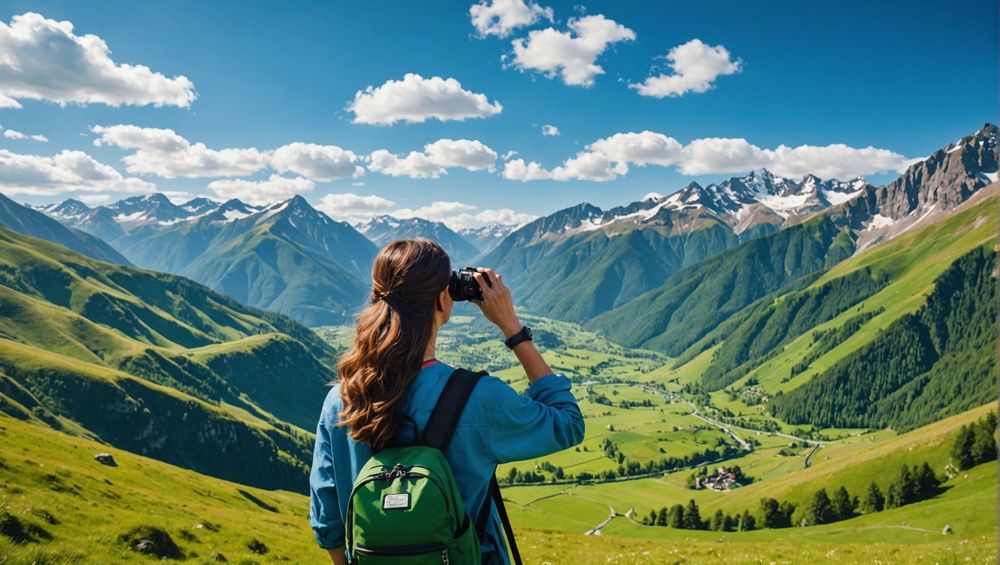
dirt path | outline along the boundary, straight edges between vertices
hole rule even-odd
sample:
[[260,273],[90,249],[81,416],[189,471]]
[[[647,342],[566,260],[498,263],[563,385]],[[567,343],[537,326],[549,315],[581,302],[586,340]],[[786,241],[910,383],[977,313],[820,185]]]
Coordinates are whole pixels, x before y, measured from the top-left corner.
[[590,530],[586,531],[584,535],[601,535],[601,530],[617,517],[620,516],[610,504],[608,507],[610,512],[607,518]]

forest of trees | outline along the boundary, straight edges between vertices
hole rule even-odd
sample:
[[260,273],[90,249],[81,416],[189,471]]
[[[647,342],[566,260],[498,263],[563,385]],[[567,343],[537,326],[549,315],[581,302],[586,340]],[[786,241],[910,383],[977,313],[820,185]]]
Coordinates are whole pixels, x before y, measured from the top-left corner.
[[[918,465],[902,464],[891,482],[881,487],[875,480],[869,484],[860,498],[841,485],[830,495],[825,487],[816,490],[807,505],[800,509],[797,521],[793,516],[796,510],[795,504],[789,501],[780,501],[767,497],[760,499],[756,514],[749,510],[733,515],[717,510],[710,519],[703,520],[695,500],[690,500],[687,506],[677,505],[652,510],[642,521],[643,525],[691,529],[706,529],[716,531],[747,531],[762,528],[779,528],[827,524],[855,517],[861,513],[868,514],[896,508],[931,498],[941,492],[942,479],[926,461]],[[978,421],[963,426],[952,440],[951,455],[954,464],[960,471],[985,463],[995,463],[998,457],[997,436],[997,414],[991,411]],[[703,476],[709,472],[704,467],[690,477]]]
[[720,509],[708,520],[702,520],[699,508],[694,500],[690,500],[687,506],[678,505],[652,510],[642,521],[643,525],[670,527],[681,529],[704,529],[716,531],[748,531],[763,528],[781,528],[827,524],[857,516],[859,510],[868,513],[899,507],[932,497],[940,491],[941,480],[926,462],[918,466],[910,467],[906,464],[902,465],[894,481],[887,486],[885,495],[877,483],[872,482],[867,489],[862,500],[853,495],[843,486],[836,489],[830,497],[825,487],[815,491],[808,505],[802,508],[797,523],[793,517],[797,506],[789,501],[781,501],[768,497],[760,499],[757,512],[752,514],[749,510],[731,516]]
[[874,311],[864,312],[852,317],[839,327],[824,331],[814,331],[812,337],[815,343],[801,360],[792,366],[789,374],[790,378],[802,373],[817,359],[842,343],[859,330],[861,326],[872,318],[885,311],[883,306]]
[[953,443],[951,454],[953,460],[959,470],[966,470],[982,463],[996,462],[998,454],[996,436],[997,418],[996,413],[991,411],[982,419],[969,425],[963,425]]
[[[566,472],[562,467],[555,466],[546,461],[541,462],[535,471],[522,471],[514,467],[499,480],[505,484],[535,484],[547,482],[577,482],[606,481],[672,471],[678,469],[737,456],[742,453],[739,448],[726,443],[719,448],[709,448],[702,451],[681,456],[668,456],[642,462],[629,459],[610,438],[605,438],[601,445],[601,450],[606,457],[617,463],[617,467],[592,472],[582,471],[574,475]],[[548,477],[541,472],[549,473]]]
[[712,364],[706,369],[702,382],[707,389],[716,390],[726,386],[739,379],[745,372],[737,369],[746,364],[757,365],[780,351],[780,347],[818,324],[828,321],[875,293],[886,285],[887,277],[875,275],[866,268],[835,279],[817,288],[791,294],[774,303],[763,301],[751,309],[756,311],[728,332],[728,336],[714,355]]
[[925,305],[913,314],[906,314],[889,326],[869,344],[803,385],[786,394],[777,393],[768,404],[771,413],[785,422],[796,424],[812,424],[824,427],[891,427],[905,431],[995,399],[995,363],[996,331],[995,318],[996,282],[992,275],[997,260],[991,249],[979,247],[955,261],[936,281]]

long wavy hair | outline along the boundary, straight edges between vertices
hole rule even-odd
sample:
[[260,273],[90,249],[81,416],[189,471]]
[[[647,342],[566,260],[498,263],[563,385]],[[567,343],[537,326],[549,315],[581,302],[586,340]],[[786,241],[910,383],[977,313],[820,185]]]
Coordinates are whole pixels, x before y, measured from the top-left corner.
[[392,242],[382,249],[375,259],[372,271],[373,286],[370,304],[358,317],[354,342],[338,363],[342,404],[339,425],[349,426],[351,437],[378,450],[389,444],[402,416],[404,403],[412,382],[420,370],[427,345],[432,337],[435,311],[443,307],[439,302],[439,293],[449,284],[451,269],[449,257],[439,244],[426,239],[410,239]]

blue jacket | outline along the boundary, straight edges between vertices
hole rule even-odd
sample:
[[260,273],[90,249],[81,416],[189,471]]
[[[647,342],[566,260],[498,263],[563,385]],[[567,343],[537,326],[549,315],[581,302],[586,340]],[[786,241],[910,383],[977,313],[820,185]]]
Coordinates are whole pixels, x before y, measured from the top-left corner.
[[[474,521],[487,496],[490,479],[497,464],[538,457],[568,448],[583,440],[584,420],[571,390],[571,383],[564,375],[549,374],[529,385],[525,395],[515,392],[512,387],[496,377],[484,376],[473,390],[445,456],[451,465],[461,496],[470,516]],[[338,384],[327,395],[318,424],[310,484],[311,499],[310,522],[319,545],[324,548],[341,547],[345,542],[344,519],[352,486],[360,470],[371,454],[369,446],[352,440],[346,427],[336,426],[342,406]],[[421,369],[410,389],[405,412],[421,430],[425,426],[431,411],[454,368],[437,361]],[[503,540],[498,517],[494,509],[487,529],[495,540]],[[485,554],[495,548],[485,543],[482,548]],[[401,440],[408,430],[404,427],[396,435]],[[501,553],[506,564],[510,562],[503,547]]]

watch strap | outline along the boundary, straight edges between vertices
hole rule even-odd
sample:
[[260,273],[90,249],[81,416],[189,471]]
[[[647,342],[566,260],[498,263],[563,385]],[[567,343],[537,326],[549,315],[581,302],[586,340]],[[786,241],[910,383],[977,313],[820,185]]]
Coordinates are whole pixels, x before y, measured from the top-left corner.
[[523,342],[532,340],[530,329],[526,326],[522,326],[521,330],[504,340],[504,344],[507,348],[512,350],[514,347]]

